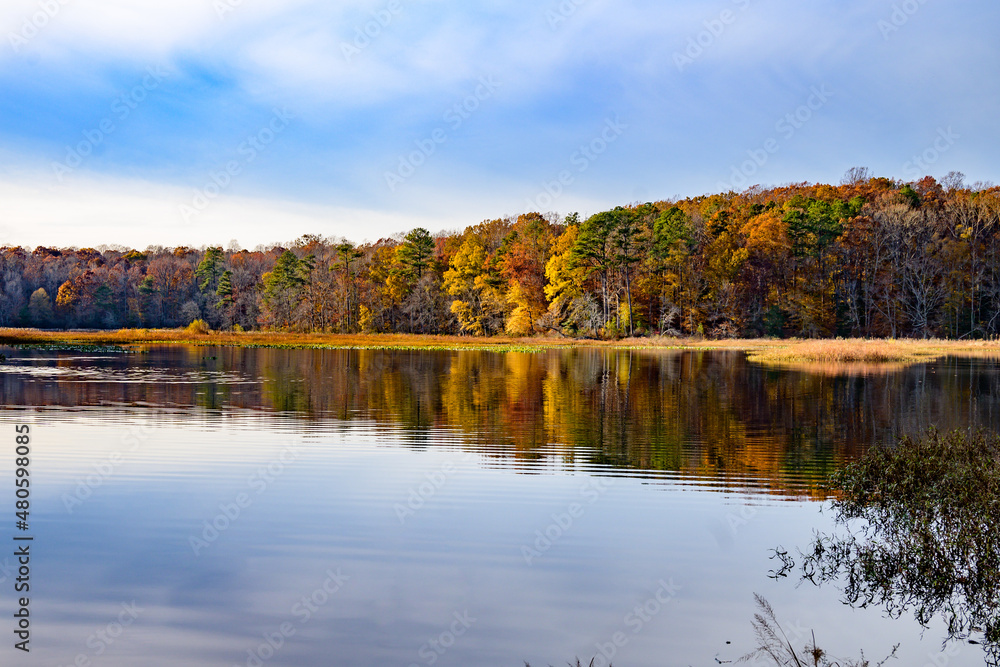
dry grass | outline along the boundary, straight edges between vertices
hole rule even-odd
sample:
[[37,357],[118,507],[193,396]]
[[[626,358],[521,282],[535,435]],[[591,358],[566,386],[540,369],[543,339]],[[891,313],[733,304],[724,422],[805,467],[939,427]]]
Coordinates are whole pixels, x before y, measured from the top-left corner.
[[[758,643],[756,649],[740,658],[738,662],[751,662],[755,665],[763,663],[783,667],[871,667],[871,662],[865,658],[862,650],[860,659],[835,659],[817,645],[814,632],[811,633],[811,643],[805,645],[798,651],[792,641],[800,641],[804,638],[790,639],[777,618],[773,609],[766,599],[755,593],[754,595],[758,610],[752,623]],[[895,657],[900,645],[896,644],[886,658],[876,664],[875,667],[881,667],[890,659]]]
[[480,338],[453,336],[389,334],[358,335],[276,332],[205,332],[183,329],[123,329],[115,331],[45,331],[34,329],[2,328],[0,332],[0,344],[127,345],[160,344],[216,345],[244,347],[307,348],[360,348],[439,349],[490,348],[503,349],[533,347],[570,347],[575,341],[563,339],[524,339],[504,337]]
[[0,344],[134,345],[143,344],[173,344],[218,345],[246,347],[315,348],[482,349],[523,350],[587,347],[619,349],[729,349],[744,350],[779,344],[783,341],[746,341],[732,340],[714,341],[698,338],[632,338],[615,341],[580,339],[553,336],[515,337],[503,336],[481,337],[445,335],[303,333],[264,331],[234,332],[211,331],[202,333],[195,329],[122,329],[115,331],[52,331],[24,328],[0,328]]
[[869,370],[895,370],[911,364],[927,362],[951,355],[1000,359],[1000,341],[972,341],[892,339],[836,339],[832,340],[801,340],[783,341],[784,344],[751,351],[748,357],[751,361],[763,364],[790,367],[800,367],[815,370],[824,369],[837,372],[855,372]]
[[121,345],[174,344],[285,348],[330,348],[459,350],[536,351],[544,349],[586,347],[616,349],[657,350],[723,350],[746,351],[751,362],[828,373],[888,372],[916,363],[929,361],[950,355],[1000,359],[1000,341],[967,341],[884,339],[838,339],[816,340],[742,339],[710,340],[699,338],[673,338],[667,337],[633,338],[616,341],[579,340],[560,337],[496,337],[482,338],[463,336],[391,334],[346,334],[267,332],[223,332],[176,329],[123,329],[115,331],[52,331],[6,328],[0,330],[0,344]]

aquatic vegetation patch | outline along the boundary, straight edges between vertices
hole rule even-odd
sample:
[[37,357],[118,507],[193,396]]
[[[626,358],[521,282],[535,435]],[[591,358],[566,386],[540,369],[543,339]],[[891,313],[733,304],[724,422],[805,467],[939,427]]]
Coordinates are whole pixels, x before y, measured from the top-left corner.
[[25,350],[37,350],[51,352],[88,353],[109,354],[142,354],[144,350],[118,345],[110,345],[94,344],[83,342],[77,344],[67,342],[63,343],[22,343],[9,345],[12,349]]

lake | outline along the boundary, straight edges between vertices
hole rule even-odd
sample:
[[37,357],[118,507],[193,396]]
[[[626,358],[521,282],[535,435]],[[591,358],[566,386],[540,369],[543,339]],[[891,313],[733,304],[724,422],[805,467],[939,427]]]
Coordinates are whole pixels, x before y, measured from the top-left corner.
[[132,353],[6,348],[0,375],[8,449],[2,463],[2,496],[14,513],[14,427],[26,423],[32,428],[31,654],[12,650],[14,556],[0,560],[6,665],[377,666],[564,664],[575,656],[621,667],[718,664],[753,650],[754,592],[766,596],[797,646],[811,638],[836,656],[880,659],[901,642],[898,665],[982,665],[981,649],[959,644],[942,654],[943,626],[922,631],[912,618],[886,619],[877,609],[855,610],[840,604],[837,589],[768,578],[770,548],[806,546],[814,530],[830,527],[822,482],[836,467],[859,456],[870,444],[927,428],[1000,427],[1000,376],[995,362],[952,359],[890,372],[858,374],[772,370],[746,362],[744,353],[586,349],[521,352],[244,349],[172,346]]

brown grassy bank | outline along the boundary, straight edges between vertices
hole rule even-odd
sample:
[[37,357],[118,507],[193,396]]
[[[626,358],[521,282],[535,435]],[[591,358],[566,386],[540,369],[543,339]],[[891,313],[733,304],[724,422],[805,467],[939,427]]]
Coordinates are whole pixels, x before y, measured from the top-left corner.
[[197,333],[183,329],[123,329],[112,331],[56,331],[25,328],[0,328],[0,345],[141,345],[158,344],[217,345],[241,347],[411,349],[477,349],[524,350],[585,347],[637,349],[756,349],[784,343],[781,341],[756,341],[688,339],[682,338],[638,338],[610,341],[556,337],[480,337],[447,335],[302,333],[262,331]]
[[503,337],[481,338],[454,336],[394,334],[337,334],[252,331],[248,332],[222,332],[196,333],[181,329],[122,329],[114,331],[51,331],[32,329],[2,328],[0,332],[0,344],[123,345],[160,344],[215,345],[243,347],[312,348],[401,348],[405,349],[472,348],[492,347],[501,348],[535,346],[572,346],[574,341],[567,339],[524,339]]
[[794,368],[831,374],[877,372],[889,372],[914,364],[928,362],[948,356],[959,356],[1000,360],[1000,341],[973,341],[897,339],[835,339],[831,340],[794,340],[778,346],[748,350],[748,360],[761,364],[787,368]]
[[751,361],[767,365],[845,368],[872,366],[892,368],[928,361],[951,355],[1000,359],[1000,341],[954,341],[950,340],[870,339],[737,339],[715,340],[663,337],[626,339],[614,341],[581,340],[558,337],[534,337],[530,338],[449,336],[445,335],[294,333],[288,332],[220,332],[198,333],[182,329],[124,329],[113,331],[49,331],[33,329],[1,328],[0,344],[77,345],[133,345],[172,344],[286,348],[447,349],[488,349],[500,351],[534,351],[540,349],[586,347],[619,349],[682,350],[730,350],[745,351]]

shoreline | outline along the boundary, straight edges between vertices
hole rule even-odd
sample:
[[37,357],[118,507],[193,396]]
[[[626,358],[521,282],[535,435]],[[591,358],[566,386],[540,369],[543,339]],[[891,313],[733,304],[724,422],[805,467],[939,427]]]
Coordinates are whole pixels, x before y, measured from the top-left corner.
[[443,335],[397,334],[352,334],[273,332],[264,331],[195,333],[182,329],[125,329],[104,331],[84,330],[59,331],[0,327],[0,345],[48,345],[87,346],[110,345],[184,345],[287,349],[382,349],[444,351],[473,350],[507,352],[536,352],[551,349],[601,348],[614,350],[745,351],[750,361],[768,365],[790,366],[824,364],[900,365],[931,361],[947,356],[1000,359],[1000,341],[966,341],[931,339],[710,339],[660,337],[601,340],[543,337],[479,337]]

